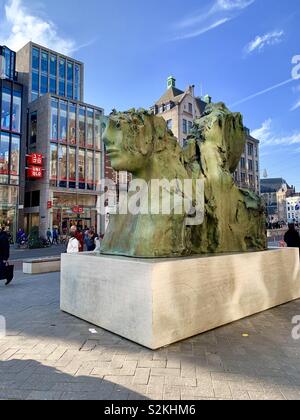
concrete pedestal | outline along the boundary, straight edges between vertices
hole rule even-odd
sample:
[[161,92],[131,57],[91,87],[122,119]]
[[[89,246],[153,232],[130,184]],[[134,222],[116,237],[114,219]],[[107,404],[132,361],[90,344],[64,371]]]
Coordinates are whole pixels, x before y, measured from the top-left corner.
[[157,349],[162,347],[288,302],[300,298],[300,281],[299,250],[286,248],[262,252],[165,260],[145,260],[95,255],[96,254],[62,255],[61,288],[61,310],[151,349]]

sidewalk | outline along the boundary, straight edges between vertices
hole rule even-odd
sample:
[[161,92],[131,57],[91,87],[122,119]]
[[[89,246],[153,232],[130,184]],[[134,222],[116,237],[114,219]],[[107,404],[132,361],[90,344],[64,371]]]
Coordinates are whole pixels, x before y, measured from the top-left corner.
[[0,339],[0,399],[110,399],[114,400],[135,399],[184,399],[300,399],[300,342],[292,339],[292,318],[300,313],[300,301],[294,302],[157,351],[151,351],[61,312],[59,308],[59,274],[28,276],[18,272],[15,281],[7,288],[0,281],[0,314],[7,319],[7,337]]

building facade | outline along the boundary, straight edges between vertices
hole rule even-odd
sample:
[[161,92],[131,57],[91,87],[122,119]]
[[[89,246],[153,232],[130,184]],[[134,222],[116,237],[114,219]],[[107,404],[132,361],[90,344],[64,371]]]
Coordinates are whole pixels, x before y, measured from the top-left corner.
[[6,226],[9,230],[11,234],[15,237],[18,224],[18,217],[20,193],[20,164],[22,121],[22,104],[23,88],[17,81],[15,66],[15,53],[11,51],[6,47],[0,47],[1,61],[0,96],[0,110],[1,114],[0,139],[0,224]]
[[[104,110],[99,107],[84,103],[83,91],[84,87],[83,79],[84,69],[83,63],[30,42],[17,53],[16,62],[18,71],[26,92],[27,107],[23,114],[24,118],[23,130],[27,133],[25,146],[24,173],[26,173],[26,185],[24,192],[23,228],[29,233],[32,227],[39,226],[41,236],[45,236],[47,230],[57,226],[61,232],[65,232],[74,224],[82,228],[86,226],[102,234],[105,224],[104,216],[100,214],[101,181],[104,177],[104,152],[102,138],[104,127]],[[40,166],[31,166],[32,157]]]
[[282,178],[271,178],[269,179],[261,179],[261,195],[265,203],[267,211],[267,217],[268,223],[273,224],[285,224],[288,222],[287,199],[295,194],[295,188],[291,186]]
[[287,198],[287,205],[286,203],[287,209],[287,219],[288,223],[294,223],[299,226],[300,226],[300,193]]
[[[171,129],[178,140],[181,146],[184,146],[188,136],[192,130],[193,124],[195,119],[201,117],[207,105],[211,103],[212,99],[209,95],[201,98],[195,95],[195,86],[190,86],[184,91],[177,88],[175,78],[171,76],[167,80],[167,90],[164,94],[155,104],[151,109],[154,114],[162,116],[167,123],[169,129]],[[237,185],[241,188],[247,188],[259,194],[260,190],[260,172],[259,149],[259,141],[253,138],[250,133],[249,129],[245,129],[246,142],[246,146],[237,170],[234,175],[234,179]]]

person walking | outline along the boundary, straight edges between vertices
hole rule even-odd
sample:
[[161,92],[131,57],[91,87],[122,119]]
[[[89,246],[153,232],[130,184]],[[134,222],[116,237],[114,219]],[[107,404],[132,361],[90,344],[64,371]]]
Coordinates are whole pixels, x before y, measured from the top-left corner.
[[53,240],[52,244],[59,245],[58,238],[58,231],[57,227],[54,227],[53,230]]
[[88,236],[86,242],[87,250],[88,252],[92,252],[95,251],[96,246],[95,241],[96,236],[94,232],[91,229],[88,233]]
[[284,237],[284,241],[287,245],[288,247],[293,248],[299,248],[299,254],[300,252],[300,238],[299,234],[296,229],[294,223],[290,223],[288,226],[288,228],[289,228]]
[[67,253],[70,254],[74,254],[79,253],[80,245],[79,241],[76,238],[76,233],[73,228],[70,231],[70,236],[67,247]]
[[8,278],[7,275],[7,265],[10,255],[10,247],[9,238],[6,232],[5,231],[5,227],[2,227],[0,231],[0,279],[5,279],[7,280],[6,285],[7,285],[12,281],[13,277],[13,272]]
[[76,238],[79,243],[79,252],[83,252],[84,250],[84,241],[82,233],[79,232],[76,226],[72,226],[70,230],[70,233],[74,233],[74,237]]
[[47,241],[50,246],[52,243],[52,235],[51,230],[52,229],[48,228],[47,233]]

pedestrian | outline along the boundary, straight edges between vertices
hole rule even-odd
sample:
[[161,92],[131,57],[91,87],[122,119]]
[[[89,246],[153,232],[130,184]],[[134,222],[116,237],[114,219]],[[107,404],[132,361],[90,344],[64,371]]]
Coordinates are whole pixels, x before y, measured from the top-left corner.
[[70,236],[67,247],[67,253],[70,254],[74,254],[79,253],[80,244],[78,240],[76,238],[76,234],[75,230],[71,228],[70,232]]
[[58,238],[58,232],[57,227],[54,227],[53,230],[53,240],[52,244],[54,245],[54,243],[57,245],[59,245]]
[[7,276],[7,266],[10,255],[10,247],[9,238],[5,230],[5,227],[2,227],[0,231],[0,279],[5,279],[7,280],[6,285],[7,285],[11,282],[13,278],[13,274],[8,279]]
[[76,226],[72,226],[70,232],[73,232],[76,239],[78,240],[79,244],[79,252],[83,252],[84,250],[84,241],[82,233],[78,231],[77,227]]
[[299,248],[299,253],[300,251],[300,238],[299,234],[296,229],[294,223],[290,223],[288,226],[289,229],[286,233],[284,237],[284,241],[287,245],[288,247],[293,248]]
[[50,246],[52,243],[52,235],[50,227],[49,227],[47,231],[47,241],[49,244]]
[[100,234],[95,237],[95,252],[99,252],[100,254],[101,250],[101,244],[103,240],[104,237],[105,236]]
[[94,232],[91,229],[88,233],[88,236],[86,240],[87,251],[90,252],[96,251],[95,250],[96,246],[95,241],[96,236]]

